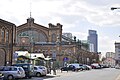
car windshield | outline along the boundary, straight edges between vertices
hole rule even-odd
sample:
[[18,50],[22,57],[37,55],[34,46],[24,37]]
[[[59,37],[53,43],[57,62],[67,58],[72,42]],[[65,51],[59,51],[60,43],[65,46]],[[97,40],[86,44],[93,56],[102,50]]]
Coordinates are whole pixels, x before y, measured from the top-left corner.
[[45,69],[45,67],[41,66],[39,66],[39,69]]
[[23,71],[23,70],[20,66],[19,69],[18,67],[19,71]]

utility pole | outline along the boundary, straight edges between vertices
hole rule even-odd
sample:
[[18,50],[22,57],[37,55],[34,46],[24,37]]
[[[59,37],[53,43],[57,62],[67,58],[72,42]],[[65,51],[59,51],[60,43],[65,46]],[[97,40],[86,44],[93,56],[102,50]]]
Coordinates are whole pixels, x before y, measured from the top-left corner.
[[56,75],[56,69],[55,65],[56,57],[56,53],[54,52],[53,51],[52,55],[53,67],[53,75]]

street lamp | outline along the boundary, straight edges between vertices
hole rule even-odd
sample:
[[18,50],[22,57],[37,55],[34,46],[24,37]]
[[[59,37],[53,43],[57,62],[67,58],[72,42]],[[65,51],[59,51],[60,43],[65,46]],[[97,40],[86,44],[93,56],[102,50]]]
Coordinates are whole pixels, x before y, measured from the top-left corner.
[[[120,9],[120,7],[112,7],[111,10],[118,9]],[[117,59],[116,62],[118,62]],[[118,63],[119,64],[120,66],[120,63]],[[119,35],[119,37],[120,37],[120,36]]]
[[111,10],[120,9],[120,7],[111,7]]

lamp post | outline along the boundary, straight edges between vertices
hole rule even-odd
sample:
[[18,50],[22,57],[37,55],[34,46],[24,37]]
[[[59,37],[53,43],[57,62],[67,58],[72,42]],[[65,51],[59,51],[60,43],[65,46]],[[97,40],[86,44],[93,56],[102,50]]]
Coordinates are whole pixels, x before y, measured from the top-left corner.
[[[120,7],[111,7],[111,10],[120,9]],[[118,60],[116,60],[116,65],[117,63],[120,67],[120,59]],[[119,37],[120,37],[120,36],[119,35]]]
[[111,10],[120,9],[120,7],[111,7]]
[[56,57],[56,53],[54,51],[52,54],[53,66],[53,74],[56,75],[56,69],[55,65]]

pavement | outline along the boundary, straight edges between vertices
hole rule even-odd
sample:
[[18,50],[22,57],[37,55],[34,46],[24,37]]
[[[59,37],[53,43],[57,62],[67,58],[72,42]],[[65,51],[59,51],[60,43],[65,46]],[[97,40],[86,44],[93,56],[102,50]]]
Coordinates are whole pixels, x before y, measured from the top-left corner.
[[[47,76],[52,77],[57,77],[64,76],[68,76],[72,73],[74,72],[72,71],[67,71],[69,72],[65,71],[60,72],[62,71],[61,70],[56,70],[56,76],[52,70],[51,73],[52,74],[47,74]],[[120,80],[120,76],[119,74],[115,80]]]
[[115,79],[116,80],[120,80],[120,75]]
[[52,70],[51,73],[52,74],[47,74],[47,76],[54,76],[55,77],[66,76],[72,73],[74,71],[70,71],[66,72],[68,71],[64,71],[60,72],[62,71],[58,69],[57,71],[56,69],[56,76]]

